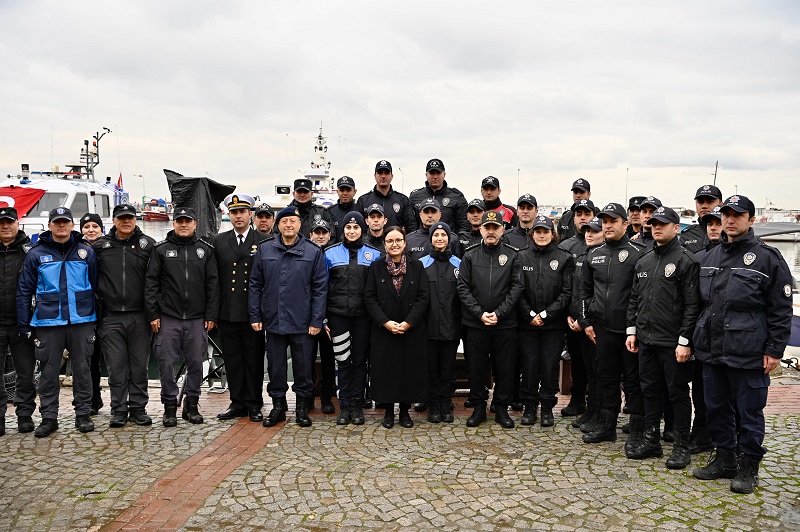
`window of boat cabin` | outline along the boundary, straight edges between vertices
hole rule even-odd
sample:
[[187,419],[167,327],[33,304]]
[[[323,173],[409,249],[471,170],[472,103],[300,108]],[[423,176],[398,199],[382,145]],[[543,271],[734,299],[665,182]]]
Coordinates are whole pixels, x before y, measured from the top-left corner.
[[71,209],[74,219],[78,219],[90,211],[88,208],[89,204],[88,195],[85,193],[76,193],[72,204]]
[[102,194],[95,194],[94,197],[95,212],[102,218],[111,218],[111,213],[109,201],[109,196]]
[[38,202],[35,204],[29,212],[31,216],[41,216],[46,217],[49,215],[49,211],[55,208],[64,206],[68,196],[66,193],[52,192],[45,192]]

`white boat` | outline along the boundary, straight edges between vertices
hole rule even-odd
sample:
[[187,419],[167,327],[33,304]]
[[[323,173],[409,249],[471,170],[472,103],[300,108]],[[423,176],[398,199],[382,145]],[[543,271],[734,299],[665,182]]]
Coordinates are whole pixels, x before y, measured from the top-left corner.
[[783,209],[775,207],[770,201],[765,208],[757,208],[755,215],[756,220],[753,226],[755,234],[766,241],[795,242],[800,242],[800,210],[792,209]]

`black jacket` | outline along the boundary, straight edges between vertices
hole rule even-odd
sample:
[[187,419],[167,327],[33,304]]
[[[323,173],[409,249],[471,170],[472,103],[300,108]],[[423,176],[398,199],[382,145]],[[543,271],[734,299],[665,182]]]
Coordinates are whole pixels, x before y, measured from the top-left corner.
[[136,226],[131,236],[123,240],[118,237],[116,227],[112,228],[108,234],[98,238],[92,246],[98,259],[98,280],[97,295],[104,310],[115,312],[140,312],[145,310],[145,277],[152,253],[155,248],[156,240],[145,234]]
[[636,234],[639,236],[633,241],[642,245],[648,250],[652,249],[655,245],[655,241],[652,235],[652,231],[645,231],[644,228]]
[[529,234],[529,230],[518,226],[512,228],[506,229],[503,235],[503,240],[512,246],[520,250],[526,249],[533,246]]
[[695,330],[693,340],[696,357],[703,362],[745,369],[761,369],[764,354],[781,359],[790,338],[792,323],[792,289],[793,281],[788,265],[777,250],[760,241],[750,229],[748,234],[734,242],[727,242],[727,236],[723,234],[721,244],[711,249],[701,263],[699,285],[703,306]]
[[[517,324],[517,316],[516,305],[522,293],[523,287],[521,276],[521,263],[518,252],[515,248],[503,243],[493,246],[488,246],[482,243],[467,249],[462,260],[457,287],[461,305],[462,324],[471,327],[485,329],[500,329],[515,328]],[[499,321],[496,325],[488,326],[481,321],[481,317],[484,312],[495,312]]]
[[[348,203],[342,203],[338,201],[326,209],[332,221],[333,227],[336,229],[332,229],[332,242],[338,242],[342,241],[343,226],[342,222],[345,216],[350,212],[356,211],[366,216],[363,211],[359,210],[355,200]],[[303,235],[309,237],[308,233]]]
[[582,307],[580,323],[582,327],[597,324],[614,333],[624,333],[626,329],[626,317],[629,297],[633,281],[635,266],[646,250],[639,244],[631,241],[624,235],[620,240],[605,242],[592,249],[588,254],[583,266],[583,279],[580,292]]
[[[406,235],[406,249],[411,258],[419,259],[428,254],[433,249],[432,246],[429,228],[420,227],[416,230]],[[458,237],[451,232],[449,236],[449,247],[454,256],[460,257],[462,254],[462,249]]]
[[434,251],[421,259],[427,275],[430,299],[427,324],[428,338],[432,340],[448,341],[459,340],[461,336],[460,307],[460,301],[457,290],[457,284],[461,261],[449,252],[441,252]]
[[[321,219],[326,221],[330,227],[333,227],[333,221],[329,212],[325,207],[316,204],[311,201],[304,203],[297,202],[297,200],[294,200],[288,205],[297,207],[300,213],[301,221],[301,227],[300,232],[305,238],[309,238],[311,232],[311,228],[315,222]],[[278,234],[278,224],[276,223],[273,230],[274,233]]]
[[380,260],[381,255],[380,251],[360,241],[356,243],[342,242],[325,248],[324,257],[328,278],[327,313],[342,316],[366,316],[366,308],[364,302],[364,294],[369,266],[374,262]]
[[698,262],[702,262],[703,258],[707,255],[710,250],[719,245],[719,241],[715,242],[709,241],[704,248],[703,248],[693,253]]
[[194,236],[186,238],[178,237],[173,230],[168,233],[166,239],[156,244],[149,263],[145,279],[145,302],[147,319],[151,321],[165,315],[180,319],[202,319],[216,322],[218,318],[219,304],[219,274],[213,246]]
[[575,236],[576,232],[574,221],[574,214],[575,204],[573,204],[571,208],[563,212],[558,223],[558,232],[559,236],[562,241]]
[[[530,248],[520,252],[522,276],[524,289],[518,305],[519,319],[518,328],[533,330],[558,330],[567,328],[566,317],[571,297],[574,268],[574,261],[571,254],[557,247],[555,243],[541,248],[532,243]],[[531,325],[531,321],[537,314],[541,315],[544,325],[540,326]]]
[[586,253],[587,247],[583,233],[578,232],[573,236],[565,240],[563,239],[558,243],[558,248],[568,252],[575,259],[582,254]]
[[408,197],[401,193],[396,191],[390,186],[389,193],[385,196],[378,190],[376,185],[371,191],[359,197],[356,203],[358,207],[359,212],[364,213],[365,209],[374,204],[378,204],[383,207],[384,213],[388,220],[385,227],[398,226],[403,227],[408,234],[413,231],[420,225],[416,217]]
[[693,253],[704,249],[709,242],[707,232],[706,223],[698,222],[697,224],[689,226],[680,233],[679,237],[682,245],[688,250]]
[[441,206],[441,221],[448,224],[452,232],[457,234],[462,230],[467,229],[469,225],[466,218],[468,207],[468,202],[460,190],[448,186],[445,180],[441,189],[435,191],[430,188],[429,184],[426,182],[424,187],[412,191],[409,196],[409,200],[414,210],[414,216],[418,219],[422,203],[427,199],[436,199]]
[[372,235],[372,233],[368,231],[367,233],[365,242],[378,250],[383,254],[385,254],[386,250],[384,242],[385,236],[385,231],[380,236],[376,236]]
[[14,241],[7,246],[0,242],[0,325],[17,326],[16,293],[20,275],[27,251],[30,247],[30,239],[23,231],[19,230]]
[[239,247],[237,233],[233,230],[217,234],[214,240],[214,252],[218,268],[220,301],[219,312],[219,321],[250,323],[248,308],[248,289],[250,274],[258,246],[263,241],[273,238],[272,234],[268,236],[251,228],[244,240],[244,244]]
[[700,309],[700,298],[698,283],[700,264],[691,253],[680,245],[678,237],[663,246],[657,246],[645,253],[636,265],[635,274],[627,311],[627,335],[636,335],[639,341],[649,345],[673,347],[677,345],[689,346]]
[[582,320],[582,315],[583,301],[580,296],[580,292],[585,272],[584,267],[588,253],[597,246],[591,248],[587,248],[581,253],[574,258],[574,269],[572,285],[572,290],[568,315],[570,316],[581,324]]
[[463,250],[465,250],[473,245],[481,243],[482,237],[480,230],[475,230],[469,229],[464,231],[463,231],[458,234],[460,244]]

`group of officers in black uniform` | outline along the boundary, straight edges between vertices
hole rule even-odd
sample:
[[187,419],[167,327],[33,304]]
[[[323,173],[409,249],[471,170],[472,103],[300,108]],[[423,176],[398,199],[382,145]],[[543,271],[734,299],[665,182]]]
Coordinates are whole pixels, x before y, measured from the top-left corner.
[[[573,203],[557,223],[539,213],[536,197],[524,193],[514,206],[501,203],[499,179],[490,175],[481,181],[481,198],[470,201],[446,183],[444,162],[432,158],[426,165],[426,184],[406,196],[392,188],[392,165],[384,159],[375,165],[375,188],[357,198],[356,182],[346,175],[337,180],[338,202],[326,209],[314,203],[311,181],[296,179],[291,204],[278,213],[241,193],[225,198],[233,228],[207,243],[196,237],[197,215],[191,208],[175,208],[173,231],[157,245],[136,227],[131,206],[114,208],[115,228],[92,243],[98,268],[99,334],[108,365],[112,402],[111,427],[122,427],[129,419],[146,425],[148,331],[161,373],[164,426],[177,425],[176,366],[182,358],[188,369],[182,417],[193,423],[202,423],[198,402],[208,331],[219,326],[231,398],[230,406],[218,419],[245,417],[270,427],[286,419],[286,349],[291,346],[299,426],[311,425],[308,413],[313,407],[313,360],[322,353],[321,404],[324,413],[334,413],[336,360],[357,395],[341,396],[337,424],[363,423],[362,406],[371,406],[368,366],[382,357],[356,316],[371,315],[377,331],[399,334],[424,327],[429,342],[406,335],[402,349],[429,354],[427,383],[407,377],[417,393],[382,398],[400,403],[401,425],[410,426],[408,397],[425,398],[414,406],[433,422],[452,422],[455,359],[459,338],[464,342],[470,389],[466,405],[474,410],[465,423],[474,427],[486,421],[490,382],[495,382],[491,411],[504,429],[515,425],[507,409],[522,410],[522,425],[553,426],[561,356],[565,344],[572,363],[571,401],[560,413],[582,431],[585,444],[616,440],[623,390],[629,421],[625,453],[631,460],[663,456],[662,438],[674,444],[666,467],[683,470],[694,453],[717,450],[707,465],[692,472],[699,479],[730,478],[732,491],[752,493],[763,454],[764,416],[770,371],[777,366],[789,339],[793,280],[783,257],[753,234],[755,207],[746,196],[723,197],[717,186],[703,185],[695,195],[698,223],[681,232],[679,215],[652,196],[631,198],[627,208],[617,202],[595,207],[587,179],[572,183]],[[386,320],[380,293],[371,303],[355,292],[370,292],[368,268],[389,274],[369,277],[377,283],[394,283],[400,299],[403,284],[426,283],[408,307],[425,300],[427,318]],[[0,216],[0,250],[7,284],[18,274],[24,236],[10,217]],[[3,300],[3,333],[13,353],[22,350],[16,332],[31,324],[9,323],[12,302]],[[31,431],[32,398],[23,384],[17,409],[21,432]],[[344,296],[359,299],[340,305],[353,320],[326,320],[326,301]],[[273,407],[266,419],[262,413],[265,346]],[[329,294],[328,278],[337,267],[354,282]],[[428,277],[415,280],[406,262],[421,260]],[[386,428],[393,426],[393,403],[387,403]],[[29,379],[27,364],[21,364],[17,378]],[[350,363],[366,369],[351,373]],[[42,429],[45,437],[58,426]]]

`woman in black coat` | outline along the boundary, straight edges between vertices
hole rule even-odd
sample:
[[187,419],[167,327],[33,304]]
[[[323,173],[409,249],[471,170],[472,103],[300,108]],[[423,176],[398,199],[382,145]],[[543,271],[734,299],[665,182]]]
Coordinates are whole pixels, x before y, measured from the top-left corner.
[[426,318],[429,296],[427,279],[422,263],[405,255],[406,246],[404,233],[400,227],[390,227],[385,234],[386,258],[370,264],[364,298],[367,311],[372,320],[370,377],[372,397],[377,403],[386,403],[386,412],[382,425],[387,428],[394,427],[394,403],[400,403],[399,419],[402,426],[409,428],[414,425],[408,411],[411,403],[428,401],[428,371]]

